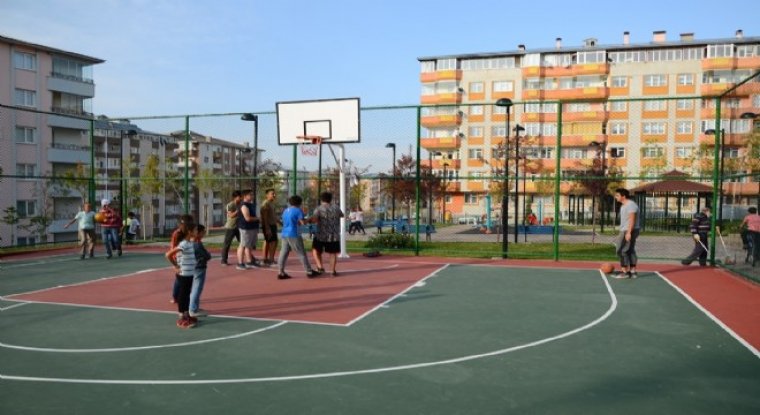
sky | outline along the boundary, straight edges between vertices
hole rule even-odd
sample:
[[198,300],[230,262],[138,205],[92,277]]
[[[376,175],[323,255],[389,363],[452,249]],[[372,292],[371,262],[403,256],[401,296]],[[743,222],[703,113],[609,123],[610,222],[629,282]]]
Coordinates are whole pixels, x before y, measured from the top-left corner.
[[[120,0],[0,0],[0,35],[96,57],[107,61],[94,67],[96,90],[92,111],[112,117],[275,111],[275,102],[348,97],[360,97],[362,107],[417,105],[420,99],[419,57],[454,54],[516,50],[518,43],[530,48],[552,48],[556,37],[562,37],[564,46],[580,46],[585,38],[597,38],[599,44],[622,44],[622,32],[630,31],[632,44],[650,42],[653,31],[666,30],[669,40],[676,40],[681,32],[694,32],[697,39],[731,38],[739,28],[748,36],[760,36],[760,2],[726,0],[721,2],[698,0],[580,1],[576,2],[545,0],[536,3],[508,0],[392,0],[374,1],[352,0]],[[411,133],[401,126],[399,131],[362,137],[361,157],[371,159],[390,140],[401,141]],[[250,141],[249,125],[239,125],[225,134],[232,141]],[[262,126],[261,136],[266,142],[275,133],[274,123]]]

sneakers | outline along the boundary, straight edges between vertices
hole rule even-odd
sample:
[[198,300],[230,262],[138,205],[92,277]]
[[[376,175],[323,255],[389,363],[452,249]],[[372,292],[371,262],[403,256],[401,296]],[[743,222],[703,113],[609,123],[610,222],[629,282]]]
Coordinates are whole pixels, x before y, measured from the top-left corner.
[[311,270],[306,274],[308,278],[315,278],[322,274],[321,273],[317,271],[313,270]]
[[122,250],[120,249],[117,251],[118,257],[121,257],[122,255]]
[[208,314],[206,310],[202,309],[199,308],[198,310],[189,312],[190,317],[195,318],[200,317],[204,317],[208,316]]
[[337,271],[332,271],[331,275],[334,277],[338,276],[339,275]]
[[247,264],[237,264],[236,267],[237,270],[246,270],[249,268],[245,265]]
[[689,265],[693,262],[691,260],[685,259],[681,261],[681,264],[684,265]]
[[320,273],[318,274],[322,274],[326,271],[322,268],[317,268],[316,272]]
[[80,260],[84,260],[85,259],[85,255],[81,255],[80,258]]
[[254,259],[252,261],[246,264],[247,266],[252,267],[260,267],[261,265],[261,264],[258,260]]
[[179,319],[178,319],[176,324],[179,328],[183,329],[187,329],[194,328],[197,324],[197,319],[196,319],[192,317],[184,317]]
[[229,263],[226,261],[222,261],[219,263],[223,266],[229,266]]
[[631,274],[628,272],[622,271],[618,271],[612,275],[613,278],[618,279],[626,279],[631,278]]
[[281,280],[289,279],[293,278],[292,277],[285,273],[280,273],[277,278]]

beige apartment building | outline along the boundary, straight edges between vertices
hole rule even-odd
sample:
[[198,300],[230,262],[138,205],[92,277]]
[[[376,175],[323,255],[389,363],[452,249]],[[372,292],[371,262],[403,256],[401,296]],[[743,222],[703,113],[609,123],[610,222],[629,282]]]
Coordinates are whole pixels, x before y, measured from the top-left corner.
[[[698,40],[690,32],[670,41],[664,31],[654,32],[650,42],[632,44],[629,32],[624,32],[620,43],[602,45],[595,39],[587,39],[582,46],[565,46],[558,37],[554,46],[534,49],[521,44],[513,51],[420,57],[421,104],[426,105],[422,111],[422,147],[427,150],[433,172],[442,175],[445,169],[450,182],[446,187],[446,211],[452,217],[481,215],[494,168],[502,168],[507,116],[506,107],[494,105],[500,98],[513,101],[509,115],[514,143],[515,125],[520,125],[521,156],[528,160],[519,175],[534,178],[555,172],[559,100],[563,101],[561,170],[567,178],[575,172],[587,170],[600,157],[601,148],[608,168],[614,167],[630,178],[678,170],[691,176],[700,174],[693,158],[701,148],[714,146],[715,136],[704,133],[715,128],[715,102],[694,97],[718,95],[760,70],[760,37],[746,37],[740,29],[731,38]],[[741,114],[760,113],[760,84],[756,77],[722,101],[722,126],[727,158],[738,158],[754,122]],[[553,212],[555,199],[540,189],[541,180],[528,180],[517,184],[518,193],[527,195],[528,202],[524,206],[521,195],[519,215],[525,210]],[[579,214],[590,215],[590,198],[575,194],[571,184],[562,182],[561,221]],[[724,185],[728,203],[741,204],[754,203],[759,185],[744,178]],[[510,164],[510,175],[514,175],[514,152]],[[643,98],[648,100],[625,102],[629,98]],[[643,181],[629,181],[625,185],[633,186]]]

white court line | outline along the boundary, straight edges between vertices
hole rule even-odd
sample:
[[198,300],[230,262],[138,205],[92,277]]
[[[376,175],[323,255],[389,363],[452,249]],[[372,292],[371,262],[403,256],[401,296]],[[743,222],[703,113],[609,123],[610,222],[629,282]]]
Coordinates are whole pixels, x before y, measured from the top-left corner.
[[16,300],[8,297],[34,294],[48,291],[63,288],[73,287],[90,284],[103,281],[134,276],[144,273],[156,271],[164,269],[169,269],[172,267],[165,267],[163,268],[155,268],[137,271],[132,273],[119,275],[110,277],[102,277],[97,279],[89,280],[77,283],[65,285],[60,285],[31,291],[12,294],[3,297],[8,301],[12,301],[33,302],[35,301]]
[[63,383],[90,384],[146,385],[186,385],[209,384],[229,384],[275,382],[330,378],[357,375],[390,372],[446,365],[480,359],[509,353],[545,344],[568,337],[589,329],[606,320],[617,308],[617,299],[605,275],[599,271],[601,278],[604,283],[611,298],[611,304],[607,311],[596,319],[582,326],[554,336],[512,347],[496,350],[489,352],[436,361],[369,369],[308,374],[303,375],[229,379],[161,380],[137,380],[93,379],[57,378],[20,376],[0,374],[0,380]]
[[754,347],[714,315],[711,313],[701,305],[684,291],[664,276],[659,272],[655,272],[659,277],[665,281],[701,311],[716,323],[720,327],[741,344],[757,357],[760,358],[760,351]]
[[30,303],[24,302],[20,303],[19,303],[6,307],[0,307],[0,312],[9,310],[15,308],[23,306],[28,304]]
[[222,337],[193,341],[160,345],[140,346],[116,348],[84,349],[39,348],[35,347],[18,346],[0,342],[0,347],[17,350],[41,352],[70,353],[99,353],[114,352],[135,351],[190,346],[234,339],[260,333],[266,331],[274,329],[287,323],[283,321],[273,325],[261,328],[251,331]]
[[346,326],[350,326],[376,311],[378,309],[384,307],[398,297],[404,295],[413,288],[419,284],[424,282],[428,279],[437,275],[441,271],[445,269],[450,265],[446,264],[422,279],[415,282],[408,287],[404,290],[400,292],[357,317],[346,324]]

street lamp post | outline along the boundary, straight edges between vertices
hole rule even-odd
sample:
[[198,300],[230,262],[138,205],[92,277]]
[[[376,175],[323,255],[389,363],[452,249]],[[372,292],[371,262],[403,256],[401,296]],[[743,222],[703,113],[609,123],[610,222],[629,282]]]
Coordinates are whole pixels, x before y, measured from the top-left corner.
[[[246,147],[244,148],[239,148],[238,151],[239,162],[238,165],[238,176],[239,178],[245,175],[244,162],[245,158],[242,154],[247,154],[251,152],[252,151],[250,148]],[[241,186],[240,182],[238,182],[238,190],[240,190]]]
[[394,225],[392,228],[392,233],[395,232],[395,189],[396,167],[396,143],[387,143],[385,147],[393,149],[392,150],[392,202],[391,200],[392,206],[392,218],[390,218],[394,221]]
[[[719,225],[722,229],[723,225],[723,216],[724,192],[723,188],[724,182],[724,167],[725,147],[724,143],[725,133],[725,129],[721,128],[718,139],[719,139],[720,152],[719,171],[719,180],[720,184],[719,189],[719,204],[717,212],[718,216]],[[709,129],[704,131],[706,135],[714,135],[718,134],[715,129]]]
[[[589,147],[596,148],[597,152],[597,158],[599,157],[599,153],[601,150],[601,166],[602,178],[603,184],[606,177],[606,162],[607,142],[606,140],[602,142],[593,141],[589,143]],[[603,234],[604,230],[604,189],[599,196],[599,201],[602,213],[601,216],[600,230]]]
[[[515,216],[514,223],[515,227],[514,242],[518,244],[518,231],[519,219],[518,215],[519,199],[519,140],[521,131],[525,131],[524,127],[517,124],[514,130],[516,134],[515,143],[515,189],[514,212]],[[523,198],[525,198],[525,190],[523,190]],[[523,217],[525,213],[523,210]]]
[[442,213],[441,217],[442,223],[446,223],[446,207],[447,185],[448,173],[447,169],[449,165],[446,161],[443,164],[443,176],[442,185],[443,183],[442,190],[443,188],[442,197]]
[[253,147],[254,156],[253,163],[253,174],[254,178],[253,183],[253,189],[254,201],[258,200],[257,197],[258,173],[258,116],[254,114],[250,113],[246,113],[241,116],[241,120],[246,121],[254,122]]
[[[136,135],[137,131],[133,129],[128,130],[121,130],[120,132],[121,134],[119,158],[120,172],[119,192],[120,202],[120,209],[122,218],[126,217],[126,213],[127,205],[126,201],[127,193],[125,189],[124,183],[123,160],[123,146],[125,137],[132,137]],[[130,162],[131,160],[131,153],[130,155]],[[131,143],[129,147],[131,149]]]
[[508,226],[508,208],[509,188],[508,177],[509,141],[508,143],[510,128],[510,110],[513,102],[507,98],[502,98],[496,101],[496,106],[505,107],[506,111],[505,149],[504,154],[504,170],[502,204],[501,214],[502,240],[502,258],[505,259],[508,257],[508,240],[507,236]]

